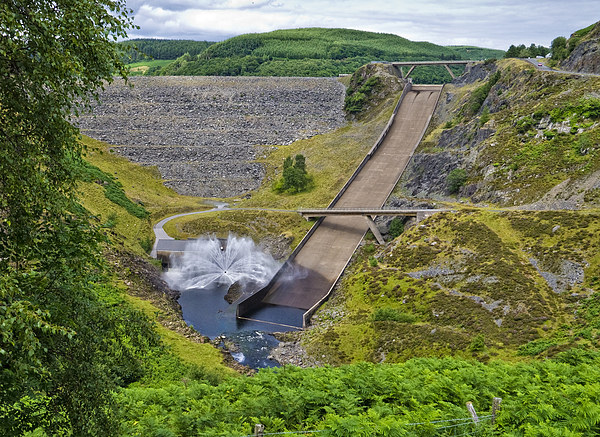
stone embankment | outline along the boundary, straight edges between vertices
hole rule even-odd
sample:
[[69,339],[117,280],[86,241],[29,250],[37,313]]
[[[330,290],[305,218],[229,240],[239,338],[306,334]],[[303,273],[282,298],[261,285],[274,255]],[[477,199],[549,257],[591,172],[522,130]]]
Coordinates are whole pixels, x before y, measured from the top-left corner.
[[136,163],[157,166],[167,185],[182,194],[210,197],[227,197],[241,195],[259,187],[265,174],[262,164],[256,161],[266,156],[267,150],[256,146],[265,145],[269,146],[288,145],[294,141],[330,131],[345,124],[343,105],[345,87],[334,78],[197,77],[131,77],[132,87],[119,80],[107,87],[100,97],[102,103],[94,108],[91,114],[79,117],[79,125],[83,134],[111,144],[116,152]]

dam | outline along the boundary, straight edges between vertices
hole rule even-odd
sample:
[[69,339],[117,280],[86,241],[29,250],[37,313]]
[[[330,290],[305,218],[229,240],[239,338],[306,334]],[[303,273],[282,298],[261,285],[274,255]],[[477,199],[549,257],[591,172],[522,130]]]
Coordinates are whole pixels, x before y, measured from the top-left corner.
[[[238,303],[236,313],[238,318],[260,319],[261,309],[268,306],[292,307],[304,310],[301,320],[290,320],[289,324],[305,327],[315,310],[327,299],[368,229],[369,225],[363,217],[348,215],[329,215],[319,219],[279,271],[267,286]],[[441,94],[443,85],[414,85],[409,82],[405,87],[388,125],[378,140],[350,179],[327,208],[359,208],[378,209],[382,207],[396,185],[415,149],[423,137]]]

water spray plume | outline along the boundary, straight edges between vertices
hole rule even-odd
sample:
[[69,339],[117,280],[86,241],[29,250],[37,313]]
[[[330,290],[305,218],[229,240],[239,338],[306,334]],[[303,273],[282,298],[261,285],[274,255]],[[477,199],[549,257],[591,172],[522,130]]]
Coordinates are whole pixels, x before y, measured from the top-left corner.
[[165,275],[166,280],[172,288],[181,290],[192,289],[201,289],[213,285],[231,285],[236,282],[242,285],[252,284],[258,288],[265,286],[279,269],[280,264],[269,255],[261,251],[250,238],[237,237],[230,234],[225,244],[214,236],[189,241],[187,245],[184,254],[174,261],[173,266]]

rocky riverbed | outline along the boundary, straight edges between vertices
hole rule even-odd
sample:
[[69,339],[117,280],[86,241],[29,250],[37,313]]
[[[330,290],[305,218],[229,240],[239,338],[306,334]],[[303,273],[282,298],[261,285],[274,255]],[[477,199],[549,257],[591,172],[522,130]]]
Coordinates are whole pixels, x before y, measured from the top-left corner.
[[227,197],[241,195],[259,187],[265,173],[263,165],[255,161],[266,156],[267,150],[259,145],[281,146],[338,128],[345,123],[343,108],[345,87],[333,78],[235,77],[131,77],[131,87],[118,79],[101,93],[101,104],[93,108],[92,113],[78,118],[82,134],[111,144],[116,152],[136,163],[157,166],[167,184],[181,194],[209,197]]

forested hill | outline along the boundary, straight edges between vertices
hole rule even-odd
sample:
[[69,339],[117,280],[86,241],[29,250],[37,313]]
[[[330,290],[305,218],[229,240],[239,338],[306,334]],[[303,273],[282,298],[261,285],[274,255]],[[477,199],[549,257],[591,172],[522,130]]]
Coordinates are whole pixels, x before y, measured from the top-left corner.
[[[476,55],[476,59],[502,56],[504,51],[467,47],[445,47],[426,42],[414,42],[396,35],[344,29],[305,28],[301,29],[279,30],[266,33],[241,35],[212,45],[197,55],[187,53],[160,70],[155,74],[166,75],[247,75],[270,76],[334,76],[345,73],[352,73],[360,66],[375,60],[384,61],[408,61],[469,59]],[[451,78],[442,66],[438,69],[432,67],[416,70],[413,76],[416,82],[423,81],[438,83]]]
[[174,60],[187,53],[193,56],[198,55],[215,42],[186,40],[154,39],[133,39],[131,40],[123,41],[119,43],[125,51],[126,57],[126,62],[131,63],[149,58],[159,60]]

